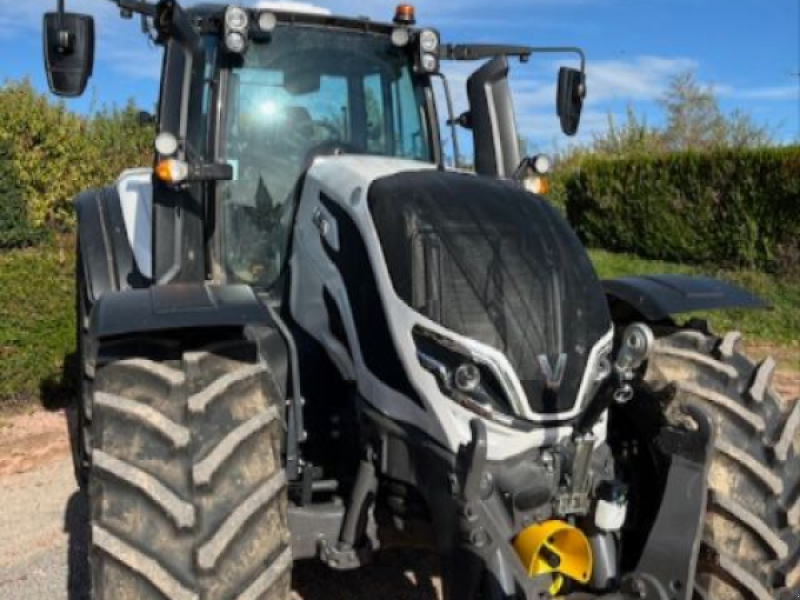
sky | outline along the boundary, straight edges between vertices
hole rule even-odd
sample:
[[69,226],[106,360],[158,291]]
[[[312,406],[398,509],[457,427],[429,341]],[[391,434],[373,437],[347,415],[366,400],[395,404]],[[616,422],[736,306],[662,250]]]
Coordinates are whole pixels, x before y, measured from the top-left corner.
[[[766,126],[781,144],[800,140],[800,0],[416,0],[418,24],[439,28],[445,42],[498,42],[534,45],[579,45],[587,52],[587,98],[578,143],[607,128],[609,116],[621,120],[628,106],[655,127],[664,121],[658,100],[672,76],[693,69],[699,82],[713,86],[725,111],[741,110],[749,113],[757,124]],[[91,13],[96,17],[97,41],[95,72],[84,98],[66,102],[71,109],[85,113],[103,106],[122,105],[131,97],[141,108],[152,109],[157,97],[161,50],[149,46],[136,21],[121,20],[113,4],[106,0],[66,0],[68,10]],[[531,150],[551,151],[568,143],[560,132],[555,111],[555,82],[559,64],[570,64],[570,58],[535,57],[526,65],[513,62],[511,75],[519,131]],[[57,0],[0,0],[0,81],[28,77],[39,90],[46,90],[40,35],[42,13],[53,8]],[[318,0],[314,2],[338,14],[390,21],[398,0]],[[457,113],[465,108],[465,80],[477,65],[461,63],[446,68],[455,94]],[[239,2],[251,6],[252,0]]]

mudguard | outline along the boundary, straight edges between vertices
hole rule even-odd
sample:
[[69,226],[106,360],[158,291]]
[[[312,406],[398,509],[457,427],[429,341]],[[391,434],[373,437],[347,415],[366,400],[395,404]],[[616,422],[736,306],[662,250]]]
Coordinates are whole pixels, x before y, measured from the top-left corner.
[[107,292],[98,299],[92,310],[89,332],[92,338],[99,339],[122,336],[129,334],[195,328],[256,326],[263,325],[273,325],[273,319],[268,309],[258,298],[252,288],[246,285],[214,285],[207,283],[191,284],[173,284],[154,286],[145,289]]
[[[151,233],[149,202],[142,202],[148,195],[137,189],[129,189],[133,183],[138,183],[133,177],[143,178],[150,170],[133,170],[125,173],[113,186],[87,191],[79,195],[75,201],[78,224],[79,249],[88,301],[92,304],[106,292],[146,287],[150,282],[149,250]],[[123,192],[126,197],[123,203]]]
[[260,300],[248,285],[215,285],[208,283],[184,284],[173,283],[166,285],[158,285],[143,289],[107,292],[98,299],[92,310],[89,329],[89,341],[92,355],[105,339],[165,331],[218,328],[248,328],[258,342],[261,354],[265,357],[276,380],[283,390],[300,388],[297,383],[289,384],[291,364],[297,364],[291,339],[283,324],[277,321],[278,317]]
[[736,285],[710,278],[681,275],[645,275],[647,276],[629,277],[603,281],[613,317],[616,322],[643,318],[648,321],[664,320],[672,315],[689,312],[735,308],[769,308],[768,303]]

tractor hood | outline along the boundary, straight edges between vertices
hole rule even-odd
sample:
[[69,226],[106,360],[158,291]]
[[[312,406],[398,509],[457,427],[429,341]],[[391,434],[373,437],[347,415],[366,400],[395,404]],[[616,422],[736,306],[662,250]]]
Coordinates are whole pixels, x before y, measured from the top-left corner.
[[530,194],[513,183],[458,173],[427,170],[392,174],[373,181],[368,193],[368,204],[396,295],[413,309],[449,330],[503,352],[520,380],[532,412],[542,417],[573,416],[587,399],[587,367],[595,367],[598,344],[607,345],[611,324],[605,294],[582,244],[560,213],[542,198]]

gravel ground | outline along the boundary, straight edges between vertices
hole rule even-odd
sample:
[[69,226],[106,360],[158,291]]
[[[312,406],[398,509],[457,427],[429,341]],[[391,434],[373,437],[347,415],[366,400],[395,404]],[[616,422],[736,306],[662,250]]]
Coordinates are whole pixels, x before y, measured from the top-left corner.
[[[87,588],[87,522],[88,510],[85,496],[77,491],[73,478],[70,459],[62,454],[60,458],[50,460],[27,472],[0,477],[0,599],[5,600],[89,600]],[[391,551],[378,554],[370,567],[360,572],[337,573],[318,563],[297,564],[294,574],[295,599],[301,600],[438,600],[438,578],[431,568],[435,558],[426,552]]]

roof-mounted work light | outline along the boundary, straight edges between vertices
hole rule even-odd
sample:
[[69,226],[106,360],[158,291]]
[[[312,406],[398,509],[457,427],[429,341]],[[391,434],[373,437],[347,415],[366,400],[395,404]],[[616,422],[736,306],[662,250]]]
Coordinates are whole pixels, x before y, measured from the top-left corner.
[[422,29],[417,32],[415,38],[416,51],[415,66],[416,72],[426,74],[434,74],[439,72],[440,68],[440,36],[437,30],[431,29]]
[[249,18],[247,12],[243,8],[236,6],[230,6],[225,10],[224,25],[224,41],[226,49],[230,52],[236,54],[242,54],[247,48]]

